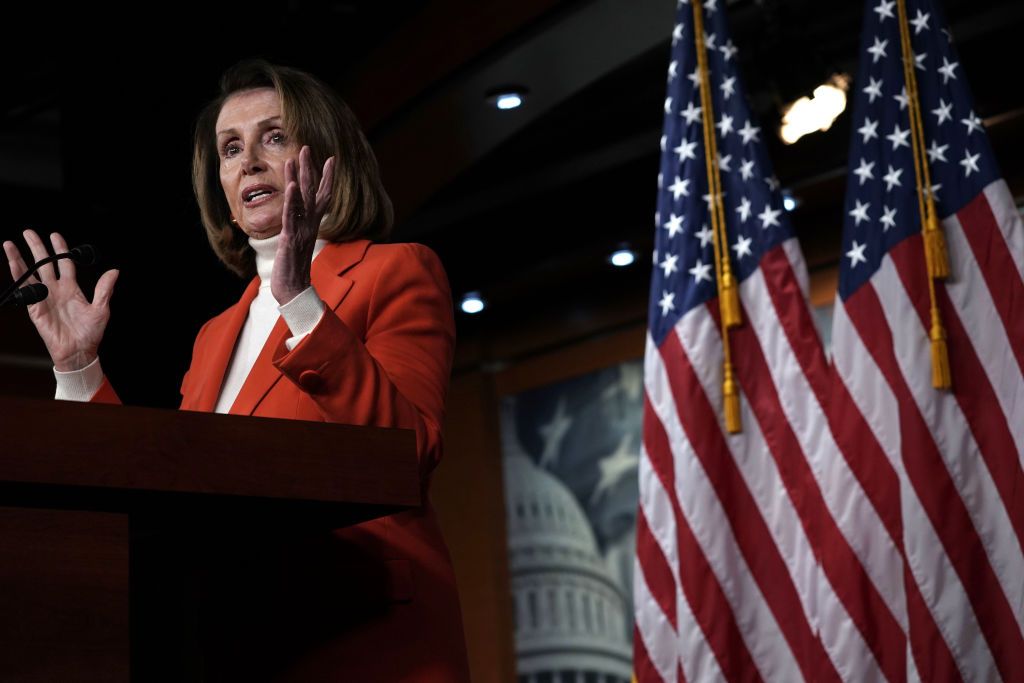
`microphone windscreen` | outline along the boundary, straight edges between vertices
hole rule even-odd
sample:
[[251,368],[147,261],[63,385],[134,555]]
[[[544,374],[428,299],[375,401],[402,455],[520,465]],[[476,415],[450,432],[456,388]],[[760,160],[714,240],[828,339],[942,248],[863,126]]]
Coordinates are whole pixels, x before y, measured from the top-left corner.
[[69,250],[72,255],[72,259],[76,264],[88,266],[95,264],[99,257],[98,252],[92,245],[84,244]]
[[48,288],[43,283],[35,283],[19,288],[12,297],[16,305],[29,305],[40,302],[47,298],[48,294]]

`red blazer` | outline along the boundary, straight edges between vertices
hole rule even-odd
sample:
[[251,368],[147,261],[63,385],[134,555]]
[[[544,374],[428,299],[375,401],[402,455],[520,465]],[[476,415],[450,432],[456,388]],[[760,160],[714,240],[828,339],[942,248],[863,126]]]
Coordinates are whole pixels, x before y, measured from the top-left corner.
[[[460,610],[451,562],[426,494],[431,472],[442,456],[441,429],[455,338],[452,301],[446,274],[436,254],[422,244],[377,244],[360,240],[326,245],[313,262],[310,281],[327,307],[319,324],[289,352],[284,342],[291,334],[283,318],[278,320],[229,412],[235,414],[415,429],[425,505],[421,508],[289,544],[258,579],[259,607],[236,605],[240,612],[206,627],[239,634],[228,647],[252,664],[252,670],[211,671],[214,680],[363,681],[469,681]],[[237,303],[205,324],[196,337],[191,365],[182,382],[182,409],[213,412],[236,341],[259,287],[255,277]],[[119,402],[107,380],[92,401]]]

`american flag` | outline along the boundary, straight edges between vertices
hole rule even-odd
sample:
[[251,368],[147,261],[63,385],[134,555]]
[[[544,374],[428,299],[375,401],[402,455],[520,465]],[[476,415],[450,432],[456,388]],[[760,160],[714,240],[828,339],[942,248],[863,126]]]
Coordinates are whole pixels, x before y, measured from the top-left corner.
[[[645,392],[634,591],[635,600],[634,667],[638,681],[769,680],[865,680],[874,658],[868,645],[847,635],[853,628],[846,601],[859,605],[859,585],[870,580],[847,536],[883,527],[872,512],[855,519],[832,507],[823,489],[858,485],[856,478],[831,471],[827,458],[837,451],[825,410],[829,391],[827,363],[806,302],[807,272],[763,144],[764,134],[744,101],[735,48],[728,34],[723,7],[713,0],[703,2],[703,38],[710,70],[710,86],[729,253],[738,282],[743,322],[728,335],[741,396],[742,433],[729,434],[723,426],[723,353],[711,227],[693,7],[685,0],[678,5],[668,77],[644,380]],[[836,615],[834,623],[822,623],[822,614]]]
[[913,160],[908,97],[901,51],[900,8],[895,0],[869,0],[865,9],[858,81],[855,87],[839,288],[833,320],[833,378],[830,411],[841,458],[829,455],[828,476],[853,478],[855,486],[834,486],[825,493],[853,524],[847,537],[868,580],[850,590],[862,596],[860,609],[850,613],[856,627],[839,636],[838,649],[868,647],[875,656],[864,676],[894,680],[1020,680],[1024,675],[1024,474],[1021,467],[1024,446],[1024,229],[1007,186],[1003,182],[938,7],[930,0],[906,0],[907,35],[911,41],[931,188],[948,244],[950,279],[935,282],[936,301],[947,336],[953,390],[937,390],[932,387],[929,333],[930,299]]

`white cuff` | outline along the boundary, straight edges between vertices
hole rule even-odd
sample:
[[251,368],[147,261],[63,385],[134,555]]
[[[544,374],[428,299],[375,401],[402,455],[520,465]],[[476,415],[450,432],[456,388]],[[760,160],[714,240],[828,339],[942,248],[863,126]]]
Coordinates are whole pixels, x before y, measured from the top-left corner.
[[55,399],[87,402],[91,400],[102,384],[104,376],[98,358],[84,368],[78,370],[65,372],[59,371],[55,368],[53,370],[57,383]]
[[293,336],[285,340],[286,348],[290,351],[310,332],[316,327],[323,315],[326,307],[312,286],[308,286],[305,290],[288,302],[278,306],[278,310],[285,320]]

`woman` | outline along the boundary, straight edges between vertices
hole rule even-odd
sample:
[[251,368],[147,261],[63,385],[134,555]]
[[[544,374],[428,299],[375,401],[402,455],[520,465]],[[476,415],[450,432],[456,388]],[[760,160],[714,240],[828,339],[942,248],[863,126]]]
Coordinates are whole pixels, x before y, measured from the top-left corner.
[[[454,319],[446,275],[434,252],[419,244],[375,244],[391,231],[391,206],[379,180],[375,158],[349,109],[332,90],[306,73],[256,60],[236,65],[222,76],[221,95],[203,110],[196,124],[192,181],[209,242],[221,260],[238,275],[253,278],[239,302],[205,324],[196,337],[191,365],[181,384],[182,409],[415,429],[424,502],[431,472],[441,456],[441,427],[454,343]],[[420,508],[292,544],[260,601],[268,613],[248,614],[207,628],[239,629],[239,636],[224,642],[224,661],[210,663],[214,677],[260,680],[468,681],[461,620],[452,567],[429,501]],[[54,362],[58,398],[119,402],[98,364],[97,349],[106,323],[117,270],[102,274],[90,304],[76,284],[74,264],[60,260],[60,280],[48,265],[38,275],[50,290],[49,298],[28,310]],[[15,279],[27,270],[14,243],[3,243]],[[43,241],[30,229],[24,236],[36,261],[47,255]],[[55,232],[50,239],[56,251],[68,250],[63,238]],[[251,670],[233,669],[244,659]]]

